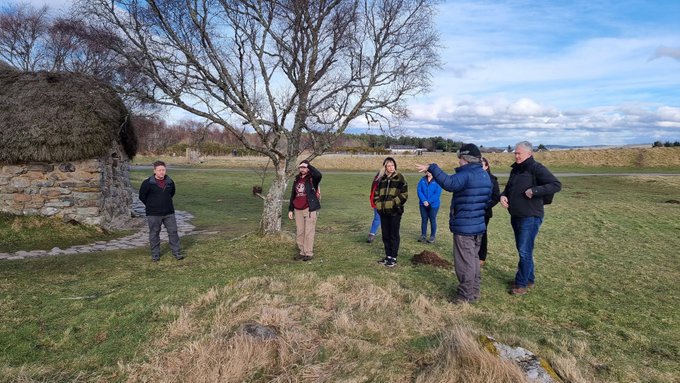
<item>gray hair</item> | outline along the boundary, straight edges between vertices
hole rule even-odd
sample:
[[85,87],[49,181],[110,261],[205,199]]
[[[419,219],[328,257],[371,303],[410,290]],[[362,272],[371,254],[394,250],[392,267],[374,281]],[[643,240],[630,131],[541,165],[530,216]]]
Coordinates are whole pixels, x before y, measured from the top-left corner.
[[529,152],[533,152],[533,148],[532,144],[528,141],[521,141],[516,144],[516,147],[521,147],[525,149]]
[[468,155],[461,155],[460,158],[461,158],[467,162],[470,163],[481,163],[481,158],[479,157]]

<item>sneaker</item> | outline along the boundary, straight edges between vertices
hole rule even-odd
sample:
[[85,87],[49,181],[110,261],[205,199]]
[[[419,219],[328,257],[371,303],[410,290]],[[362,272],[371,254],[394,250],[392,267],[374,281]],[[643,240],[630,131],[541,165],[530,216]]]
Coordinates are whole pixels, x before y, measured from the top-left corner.
[[152,258],[152,262],[159,262],[160,259],[158,258]]
[[386,264],[387,260],[386,256],[385,258],[382,259],[377,261],[377,263],[384,265]]
[[296,260],[301,260],[305,257],[304,256],[300,254],[296,254],[298,255],[295,255],[293,259]]
[[180,255],[176,257],[175,256],[176,260],[177,260],[179,261],[184,259],[185,257],[182,255]]
[[314,258],[311,256],[303,256],[302,258],[302,262],[303,260],[304,262],[312,260]]
[[375,239],[375,234],[369,234],[367,239],[367,243],[372,243]]
[[436,239],[434,238],[436,237],[430,237],[428,241],[426,242],[430,243],[434,243]]
[[389,260],[385,262],[384,265],[386,267],[392,268],[396,266],[398,264],[394,261]]
[[425,236],[421,236],[418,240],[418,242],[427,242],[426,238]]

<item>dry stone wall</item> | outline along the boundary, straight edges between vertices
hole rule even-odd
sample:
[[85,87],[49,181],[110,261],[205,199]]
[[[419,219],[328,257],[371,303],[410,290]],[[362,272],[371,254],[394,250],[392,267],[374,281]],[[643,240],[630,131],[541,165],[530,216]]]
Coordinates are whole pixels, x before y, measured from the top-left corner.
[[95,225],[110,229],[121,228],[130,219],[132,200],[130,193],[129,161],[117,144],[107,156],[96,159],[58,163],[39,163],[0,165],[0,211],[18,215],[30,215],[53,216],[90,225]]

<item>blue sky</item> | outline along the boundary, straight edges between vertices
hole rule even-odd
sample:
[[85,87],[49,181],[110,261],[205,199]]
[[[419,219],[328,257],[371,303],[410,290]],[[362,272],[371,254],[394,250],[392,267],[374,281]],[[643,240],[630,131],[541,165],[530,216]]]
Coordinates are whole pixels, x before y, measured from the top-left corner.
[[591,1],[447,1],[441,5],[438,20],[442,41],[444,67],[435,76],[431,93],[418,97],[410,103],[413,117],[403,125],[410,134],[428,136],[437,135],[488,146],[505,146],[526,139],[536,144],[589,145],[646,143],[655,141],[680,140],[680,1]]
[[[402,122],[403,133],[416,136],[439,136],[486,146],[507,146],[521,140],[529,140],[535,144],[586,145],[618,145],[680,140],[680,0],[643,0],[507,1],[445,1],[440,4],[436,22],[441,35],[443,68],[434,73],[432,91],[409,100],[411,118]],[[52,7],[71,3],[70,0],[31,0],[36,5],[48,3]]]

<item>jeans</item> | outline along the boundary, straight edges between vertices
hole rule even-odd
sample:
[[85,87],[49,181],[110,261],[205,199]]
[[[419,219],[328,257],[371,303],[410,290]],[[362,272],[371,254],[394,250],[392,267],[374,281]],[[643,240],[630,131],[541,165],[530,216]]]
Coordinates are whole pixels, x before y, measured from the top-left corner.
[[163,216],[147,216],[147,218],[149,229],[149,237],[152,259],[157,261],[160,257],[160,246],[161,242],[160,237],[161,225],[164,225],[168,234],[169,244],[173,255],[177,258],[181,256],[180,249],[180,243],[176,219],[174,214],[171,214]]
[[373,219],[369,233],[370,234],[376,235],[377,231],[381,224],[380,216],[378,213],[377,208],[374,208],[374,215]]
[[511,217],[511,224],[513,229],[516,245],[519,255],[518,268],[515,279],[515,286],[519,288],[526,288],[529,284],[533,284],[535,279],[534,272],[534,263],[533,258],[534,242],[543,221],[543,217]]
[[427,230],[427,224],[429,219],[431,227],[431,231],[430,238],[434,239],[436,235],[437,227],[437,215],[439,208],[434,208],[431,206],[427,206],[419,205],[420,209],[421,221],[421,236],[426,238]]

